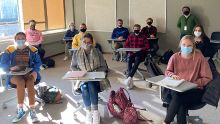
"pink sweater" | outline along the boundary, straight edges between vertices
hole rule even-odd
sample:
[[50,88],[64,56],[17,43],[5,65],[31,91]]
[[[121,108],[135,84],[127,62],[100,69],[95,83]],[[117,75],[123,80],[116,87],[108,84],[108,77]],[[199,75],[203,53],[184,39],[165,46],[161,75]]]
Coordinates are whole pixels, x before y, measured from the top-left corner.
[[25,33],[26,35],[27,42],[31,45],[38,45],[42,43],[43,39],[42,33],[38,30],[34,29],[36,30],[27,29]]
[[177,53],[175,53],[170,59],[166,70],[165,73],[166,76],[177,75],[182,79],[184,79],[193,83],[196,83],[201,89],[204,85],[205,87],[208,83],[208,82],[212,80],[212,73],[210,69],[209,65],[207,61],[204,57],[200,52],[196,52],[193,61],[193,57],[186,59],[181,57],[181,53],[179,52]]

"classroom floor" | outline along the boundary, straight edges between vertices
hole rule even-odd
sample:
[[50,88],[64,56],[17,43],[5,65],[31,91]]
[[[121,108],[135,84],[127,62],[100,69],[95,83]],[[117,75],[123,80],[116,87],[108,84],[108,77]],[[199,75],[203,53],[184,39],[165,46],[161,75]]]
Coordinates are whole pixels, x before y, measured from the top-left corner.
[[[45,82],[50,85],[54,85],[61,89],[64,95],[63,104],[47,104],[41,108],[37,109],[39,120],[40,118],[40,124],[84,124],[85,116],[85,110],[78,111],[76,115],[76,119],[74,119],[73,112],[76,107],[76,102],[82,100],[80,96],[73,96],[71,89],[71,82],[66,80],[62,80],[62,76],[63,76],[65,72],[69,70],[70,61],[63,61],[63,55],[61,55],[54,57],[56,62],[56,67],[44,70],[41,71],[42,78],[42,82]],[[158,87],[155,86],[151,89],[146,87],[146,82],[140,79],[140,75],[135,75],[134,81],[135,85],[135,88],[129,91],[132,102],[138,107],[145,108],[164,119],[166,113],[165,109],[161,105],[161,101],[159,98]],[[101,114],[101,124],[120,124],[124,123],[119,119],[116,119],[110,115],[107,109],[106,103],[108,99],[109,92],[112,90],[116,90],[120,87],[126,87],[122,83],[125,78],[122,71],[126,69],[126,63],[118,62],[111,60],[111,54],[105,54],[106,59],[109,67],[110,68],[109,77],[112,86],[111,90],[99,94],[103,101],[99,102],[99,110]],[[207,105],[205,107],[199,110],[194,111],[190,111],[189,114],[193,116],[199,115],[203,120],[204,124],[219,124],[220,120],[219,116],[220,114],[219,108],[215,108],[211,106]],[[15,115],[16,105],[16,98],[7,104],[7,109],[0,108],[0,116],[1,124],[10,124],[12,119]],[[0,94],[0,104],[4,100],[13,97],[15,94],[15,90],[11,90]],[[32,124],[28,115],[22,121],[17,124]],[[165,65],[160,65],[163,71],[165,69]],[[143,63],[139,66],[144,69]],[[148,74],[144,72],[146,78]]]

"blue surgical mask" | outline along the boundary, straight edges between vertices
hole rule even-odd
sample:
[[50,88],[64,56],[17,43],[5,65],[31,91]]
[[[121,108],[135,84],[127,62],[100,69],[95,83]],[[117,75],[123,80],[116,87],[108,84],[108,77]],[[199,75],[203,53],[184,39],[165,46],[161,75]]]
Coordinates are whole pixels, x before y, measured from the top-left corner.
[[20,48],[24,46],[26,41],[24,40],[17,40],[15,41],[16,43],[18,48]]
[[181,53],[184,55],[190,55],[188,54],[192,53],[193,48],[191,47],[187,47],[181,46]]

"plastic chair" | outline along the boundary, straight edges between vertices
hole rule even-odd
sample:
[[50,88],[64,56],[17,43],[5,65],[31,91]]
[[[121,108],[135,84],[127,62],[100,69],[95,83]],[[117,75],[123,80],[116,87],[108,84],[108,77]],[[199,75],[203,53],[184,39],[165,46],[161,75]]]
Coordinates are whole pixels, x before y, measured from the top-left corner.
[[[11,90],[15,90],[16,89],[16,85],[12,84],[9,85],[11,86],[3,86],[2,82],[1,85],[3,87],[7,87],[5,88],[4,88],[4,92],[10,91]],[[3,109],[7,109],[7,103],[17,98],[16,94],[15,96],[6,100],[2,103],[2,107]],[[37,102],[41,105],[39,106],[44,106],[45,104],[45,102],[41,99],[37,97],[36,96],[35,94],[35,98],[36,102]],[[36,86],[40,81],[41,80],[37,80],[35,83]],[[27,92],[25,89],[25,94],[27,97]],[[27,106],[29,106],[24,103],[24,105],[28,108]]]

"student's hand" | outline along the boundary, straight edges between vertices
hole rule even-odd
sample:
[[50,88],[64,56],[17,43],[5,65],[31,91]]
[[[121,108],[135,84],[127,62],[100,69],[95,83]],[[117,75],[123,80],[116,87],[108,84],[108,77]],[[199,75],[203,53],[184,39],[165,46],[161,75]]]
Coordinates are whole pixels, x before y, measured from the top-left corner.
[[170,77],[176,80],[180,80],[180,77],[177,75],[173,75]]
[[155,38],[155,36],[154,35],[150,35],[150,38]]
[[123,36],[118,37],[119,40],[122,40],[123,38]]
[[20,69],[20,67],[18,66],[14,66],[10,68],[11,71],[15,71]]

